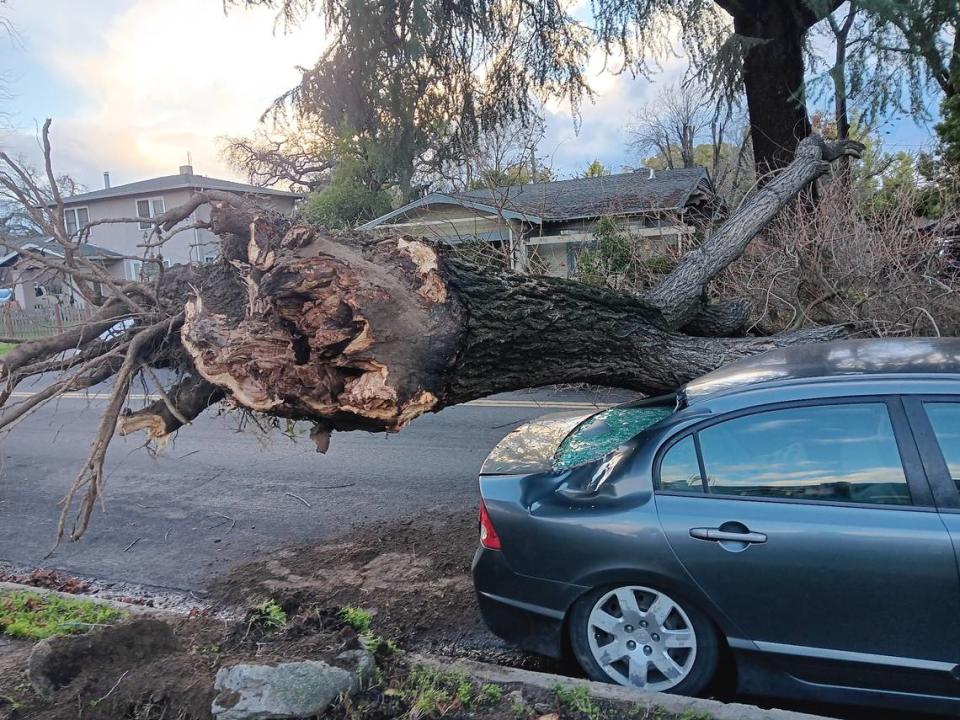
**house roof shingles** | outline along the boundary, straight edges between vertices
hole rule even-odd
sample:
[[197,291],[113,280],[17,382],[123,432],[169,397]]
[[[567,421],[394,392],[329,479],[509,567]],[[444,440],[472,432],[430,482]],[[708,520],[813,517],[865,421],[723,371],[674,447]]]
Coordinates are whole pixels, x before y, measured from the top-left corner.
[[655,171],[653,178],[646,169],[622,174],[475,190],[451,195],[454,199],[462,199],[537,216],[546,222],[568,220],[612,214],[627,214],[682,209],[701,182],[709,182],[704,168],[693,168]]
[[[19,253],[18,248],[22,247],[29,250],[39,251],[48,254],[52,254],[58,257],[64,257],[64,250],[54,238],[47,236],[37,236],[29,238],[15,239],[7,238],[0,240],[0,266],[8,264],[11,260],[15,260]],[[73,247],[83,257],[108,261],[124,257],[117,252],[88,243],[80,243]]]
[[606,215],[631,215],[685,209],[697,196],[700,200],[715,196],[711,180],[703,167],[655,171],[652,178],[647,168],[632,172],[605,176],[508,186],[454,193],[432,193],[364,224],[360,229],[371,229],[409,216],[409,212],[437,205],[460,205],[534,223],[559,222],[600,217]]
[[159,177],[110,187],[75,195],[64,199],[65,205],[73,205],[103,199],[133,195],[146,195],[181,189],[202,190],[216,190],[244,194],[255,194],[294,198],[302,198],[302,194],[209,177],[200,175],[185,173]]

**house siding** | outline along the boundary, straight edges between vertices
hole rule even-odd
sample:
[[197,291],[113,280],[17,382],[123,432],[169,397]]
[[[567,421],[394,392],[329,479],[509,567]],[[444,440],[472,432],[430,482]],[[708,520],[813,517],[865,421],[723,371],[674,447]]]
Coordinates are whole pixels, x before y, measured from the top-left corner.
[[[102,219],[137,216],[137,200],[159,197],[163,198],[165,211],[183,204],[194,194],[189,188],[157,193],[106,198],[77,203],[66,202],[67,207],[88,207],[89,222]],[[219,238],[209,230],[199,229],[181,232],[175,235],[163,245],[160,251],[164,259],[173,264],[183,264],[191,262],[202,262],[206,256],[216,255],[219,251]],[[120,254],[140,257],[144,255],[143,244],[151,230],[141,230],[136,222],[99,225],[91,228],[88,239],[90,243]],[[293,212],[295,199],[275,196],[260,196],[262,201],[285,213]],[[117,278],[129,277],[129,263],[115,261],[108,264],[111,272]],[[195,211],[187,223],[210,219],[210,205],[203,205]]]
[[501,219],[490,214],[461,206],[435,206],[418,208],[401,217],[394,218],[390,223],[379,227],[386,231],[399,231],[436,240],[442,240],[454,244],[479,238],[488,241],[508,241],[510,234],[510,226]]

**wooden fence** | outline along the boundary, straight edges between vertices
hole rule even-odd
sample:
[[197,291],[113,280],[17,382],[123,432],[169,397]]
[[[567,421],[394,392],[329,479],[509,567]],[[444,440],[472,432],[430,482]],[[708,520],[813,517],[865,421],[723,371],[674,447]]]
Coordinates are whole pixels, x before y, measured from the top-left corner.
[[25,310],[10,302],[0,305],[0,333],[5,337],[21,339],[31,339],[55,335],[70,327],[90,319],[93,312],[89,309],[53,304],[46,306],[40,306]]

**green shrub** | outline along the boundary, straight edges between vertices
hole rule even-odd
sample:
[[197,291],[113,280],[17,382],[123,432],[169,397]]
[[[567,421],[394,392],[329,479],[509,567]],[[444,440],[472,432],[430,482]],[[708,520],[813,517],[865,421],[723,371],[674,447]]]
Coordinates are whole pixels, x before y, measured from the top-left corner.
[[268,600],[255,607],[251,612],[248,623],[249,627],[257,626],[269,630],[277,629],[286,625],[288,618],[286,612],[282,609],[278,603],[273,600]]
[[436,717],[445,715],[458,708],[468,709],[494,705],[501,700],[503,691],[500,686],[489,684],[478,686],[462,673],[448,672],[421,667],[414,667],[400,689],[393,694],[398,694],[411,704],[414,716]]
[[372,616],[370,612],[364,609],[352,606],[345,606],[340,610],[339,614],[345,621],[349,625],[358,633],[367,633],[370,629],[372,620]]
[[559,704],[571,712],[581,714],[591,720],[599,720],[601,711],[598,705],[594,703],[588,687],[584,685],[575,685],[565,686],[558,684],[554,689]]

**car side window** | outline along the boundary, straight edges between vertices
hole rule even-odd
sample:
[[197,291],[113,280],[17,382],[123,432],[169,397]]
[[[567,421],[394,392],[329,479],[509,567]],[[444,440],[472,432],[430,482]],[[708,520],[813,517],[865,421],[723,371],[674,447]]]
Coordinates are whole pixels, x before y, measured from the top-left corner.
[[712,494],[891,505],[909,505],[912,501],[888,411],[884,402],[797,407],[760,412],[731,419],[708,427],[698,432],[708,492]]
[[960,491],[960,403],[935,402],[923,403],[926,412],[932,426],[950,474]]
[[664,456],[660,466],[660,490],[674,492],[685,492],[704,493],[704,488],[701,477],[694,439],[692,435],[688,435],[670,448]]

